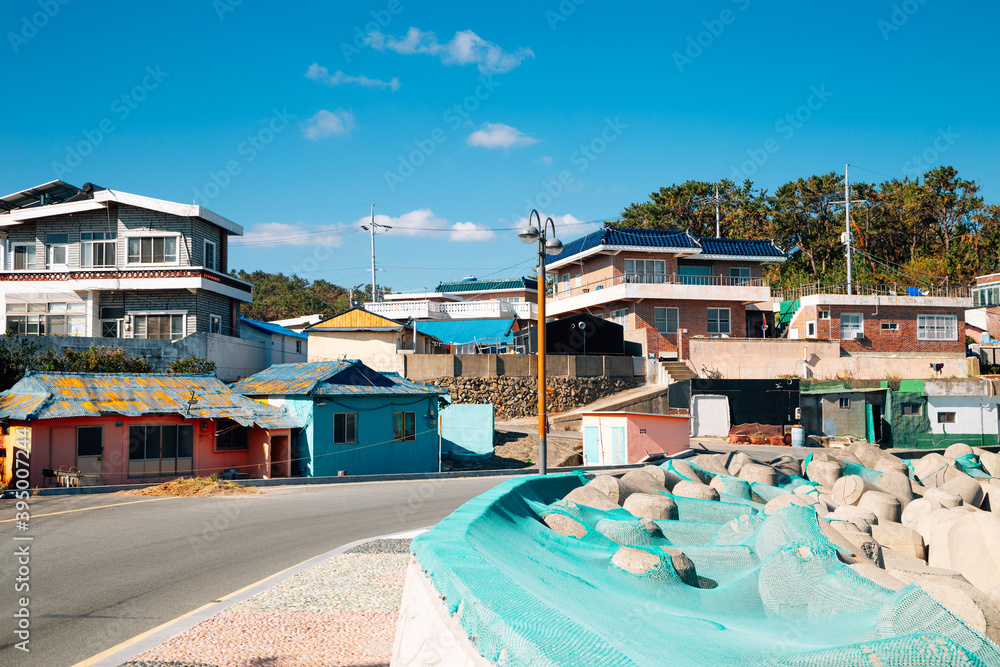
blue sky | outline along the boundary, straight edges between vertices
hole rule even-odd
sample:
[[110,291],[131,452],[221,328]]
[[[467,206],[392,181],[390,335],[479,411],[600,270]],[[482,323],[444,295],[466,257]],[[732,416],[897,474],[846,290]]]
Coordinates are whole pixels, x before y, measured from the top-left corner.
[[176,201],[197,202],[245,226],[247,237],[231,241],[230,267],[322,278],[344,286],[369,282],[370,238],[358,228],[374,203],[377,220],[394,228],[377,239],[378,281],[398,291],[420,290],[468,275],[502,277],[530,273],[535,257],[511,229],[533,206],[557,219],[559,236],[567,242],[669,183],[748,176],[769,191],[799,176],[852,168],[852,181],[912,176],[942,162],[979,181],[986,201],[1000,202],[998,92],[1000,53],[993,44],[1000,11],[993,3],[894,2],[782,3],[736,0],[690,3],[609,3],[592,0],[486,3],[393,0],[325,3],[206,0],[159,3],[8,0],[0,9],[0,59],[8,92],[0,113],[0,189],[7,193],[57,178]]

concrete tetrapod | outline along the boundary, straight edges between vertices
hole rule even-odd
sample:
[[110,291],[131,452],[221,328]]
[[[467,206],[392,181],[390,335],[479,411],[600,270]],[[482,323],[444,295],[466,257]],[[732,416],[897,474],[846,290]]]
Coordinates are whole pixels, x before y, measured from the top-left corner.
[[676,484],[671,492],[675,496],[698,499],[709,500],[719,500],[719,494],[716,489],[706,485],[695,482],[687,481],[681,481]]
[[897,498],[904,509],[914,498],[908,475],[894,471],[888,471],[879,476],[875,483],[876,488]]
[[824,460],[817,460],[813,459],[809,464],[806,470],[806,474],[809,479],[822,485],[828,489],[832,489],[837,481],[842,476],[843,465],[840,461]]
[[864,493],[871,488],[859,475],[847,475],[836,480],[832,487],[832,495],[833,499],[837,504],[842,506],[846,505],[851,506],[857,505]]
[[862,496],[858,503],[858,507],[872,512],[878,517],[879,522],[886,521],[899,522],[901,515],[901,504],[895,497],[880,491],[866,491]]
[[931,540],[931,565],[937,565],[935,555],[946,552],[949,565],[944,565],[959,572],[972,584],[986,593],[1000,587],[1000,517],[990,513],[980,511],[965,514],[952,524],[946,535],[941,538],[932,533]]
[[673,460],[666,464],[663,469],[666,479],[666,486],[672,488],[677,482],[684,481],[692,481],[702,483],[702,479],[691,467],[686,461],[680,460]]
[[738,477],[740,469],[745,465],[751,463],[758,463],[748,455],[741,451],[736,451],[730,453],[725,463],[725,466],[731,476]]
[[786,494],[776,497],[766,503],[763,509],[764,515],[768,516],[781,509],[793,505],[804,507],[814,507],[814,503],[806,496],[793,494]]
[[935,502],[943,508],[950,508],[957,507],[963,504],[963,499],[961,495],[955,492],[950,492],[938,487],[933,487],[927,489],[924,495],[924,499],[931,500]]
[[985,450],[980,450],[979,454],[980,464],[984,471],[995,478],[1000,478],[1000,454],[993,453]]
[[697,454],[689,460],[692,465],[696,465],[717,475],[731,475],[725,466],[723,456],[719,454]]
[[623,508],[638,518],[645,518],[657,520],[669,520],[677,518],[677,507],[673,500],[667,496],[662,494],[640,493],[633,493],[624,501]]
[[845,520],[852,520],[859,519],[864,521],[871,526],[878,522],[877,516],[872,512],[850,505],[841,505],[834,510],[831,515],[832,519]]
[[966,622],[970,628],[983,634],[996,644],[1000,644],[1000,609],[990,597],[970,584],[961,581],[918,577],[914,583],[948,610]]
[[622,504],[631,493],[654,492],[665,492],[668,490],[661,484],[650,474],[641,470],[630,470],[618,479],[619,493],[619,499]]
[[557,513],[552,513],[545,516],[543,521],[549,528],[558,533],[569,537],[580,538],[584,537],[588,533],[586,526],[572,517]]
[[591,482],[583,486],[576,487],[565,496],[563,500],[574,503],[578,505],[582,505],[605,511],[615,509],[619,507],[617,503],[612,501],[608,494],[600,490],[597,485]]
[[973,478],[963,473],[959,473],[937,488],[942,492],[958,494],[962,498],[963,504],[979,507],[982,503],[983,497],[983,490],[981,485]]
[[964,443],[954,443],[945,449],[943,456],[949,461],[953,462],[960,456],[972,454],[974,455],[974,450],[968,445]]
[[873,537],[881,546],[890,548],[898,552],[922,559],[926,558],[926,553],[924,541],[921,535],[915,531],[906,527],[900,523],[881,521],[871,527]]
[[900,522],[906,527],[915,530],[920,520],[934,511],[942,508],[941,503],[933,498],[924,497],[916,499],[909,504],[902,512]]
[[778,473],[771,467],[763,464],[755,463],[746,463],[740,467],[738,477],[752,483],[764,484],[770,486],[776,486],[778,481]]
[[660,484],[666,488],[667,484],[667,476],[662,467],[647,465],[639,470],[648,474],[656,480]]
[[877,446],[861,441],[850,444],[847,449],[859,459],[862,465],[876,471],[883,472],[900,472],[908,475],[909,469],[903,460],[896,456],[882,450]]
[[960,474],[943,455],[931,453],[913,461],[915,477],[927,488],[941,486],[953,477]]

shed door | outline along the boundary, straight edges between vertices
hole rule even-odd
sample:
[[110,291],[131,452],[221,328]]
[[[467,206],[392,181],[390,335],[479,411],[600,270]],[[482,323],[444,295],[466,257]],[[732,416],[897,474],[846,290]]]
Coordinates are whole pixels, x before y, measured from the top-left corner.
[[584,465],[594,465],[600,463],[599,426],[587,426],[583,428],[584,450]]
[[98,475],[102,475],[103,443],[103,428],[99,426],[77,428],[77,467],[81,473]]
[[729,435],[730,425],[730,415],[729,400],[727,396],[721,395],[702,394],[693,396],[691,403],[691,437],[713,437],[724,438]]
[[625,432],[625,427],[612,427],[612,434],[613,464],[617,465],[626,464]]

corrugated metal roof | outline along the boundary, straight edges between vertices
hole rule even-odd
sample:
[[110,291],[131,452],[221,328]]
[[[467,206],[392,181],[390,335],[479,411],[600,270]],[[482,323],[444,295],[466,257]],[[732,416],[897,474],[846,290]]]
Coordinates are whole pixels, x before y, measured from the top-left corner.
[[567,243],[560,254],[553,256],[552,261],[565,259],[599,246],[621,246],[670,249],[682,249],[691,250],[695,258],[699,254],[733,256],[749,256],[765,258],[782,258],[786,256],[771,240],[723,239],[706,237],[701,238],[691,235],[687,230],[608,227],[591,233]]
[[437,338],[443,342],[454,345],[472,343],[486,339],[500,339],[500,342],[510,342],[514,339],[511,330],[514,323],[514,319],[472,319],[468,320],[438,321],[421,322],[417,325],[420,332],[425,333]]
[[410,395],[419,394],[430,395],[449,394],[449,390],[443,387],[411,381],[402,377],[397,373],[382,373],[381,375],[391,381],[391,386],[383,386],[342,384],[322,382],[316,387],[314,395],[321,396],[370,395]]
[[248,396],[281,395],[300,396],[304,395],[323,396],[346,395],[400,395],[449,393],[447,389],[410,381],[394,373],[380,373],[366,366],[358,360],[340,360],[275,365],[233,385],[232,390]]
[[241,316],[240,322],[264,332],[278,335],[282,335],[300,339],[308,339],[307,334],[284,327],[273,323],[254,320]]
[[470,292],[483,292],[513,289],[537,290],[537,279],[524,277],[519,279],[485,281],[475,280],[467,280],[455,282],[441,282],[434,291],[441,293]]
[[[137,416],[159,414],[178,415],[188,418],[229,418],[245,426],[256,424],[266,428],[296,428],[300,426],[296,418],[282,409],[256,402],[230,389],[213,375],[158,374],[29,373],[9,390],[0,394],[0,417],[22,420],[31,420],[73,417],[92,417],[110,414]],[[191,405],[187,404],[192,398],[197,401]]]

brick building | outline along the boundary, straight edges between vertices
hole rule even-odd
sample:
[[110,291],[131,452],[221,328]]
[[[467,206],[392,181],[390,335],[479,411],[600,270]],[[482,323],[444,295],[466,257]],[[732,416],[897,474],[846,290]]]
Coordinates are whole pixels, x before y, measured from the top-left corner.
[[606,228],[567,243],[562,252],[551,258],[546,267],[555,278],[554,295],[546,310],[547,316],[556,317],[583,312],[616,322],[625,328],[627,339],[640,343],[648,355],[666,358],[685,356],[690,336],[759,337],[774,335],[770,288],[764,274],[764,266],[785,261],[785,253],[771,241],[696,237],[685,230]]
[[199,331],[239,337],[239,306],[252,299],[252,286],[228,276],[228,237],[244,233],[241,226],[201,206],[187,205],[86,185],[80,189],[59,180],[0,198],[0,306],[6,328],[21,334],[119,338],[149,338],[177,340]]

